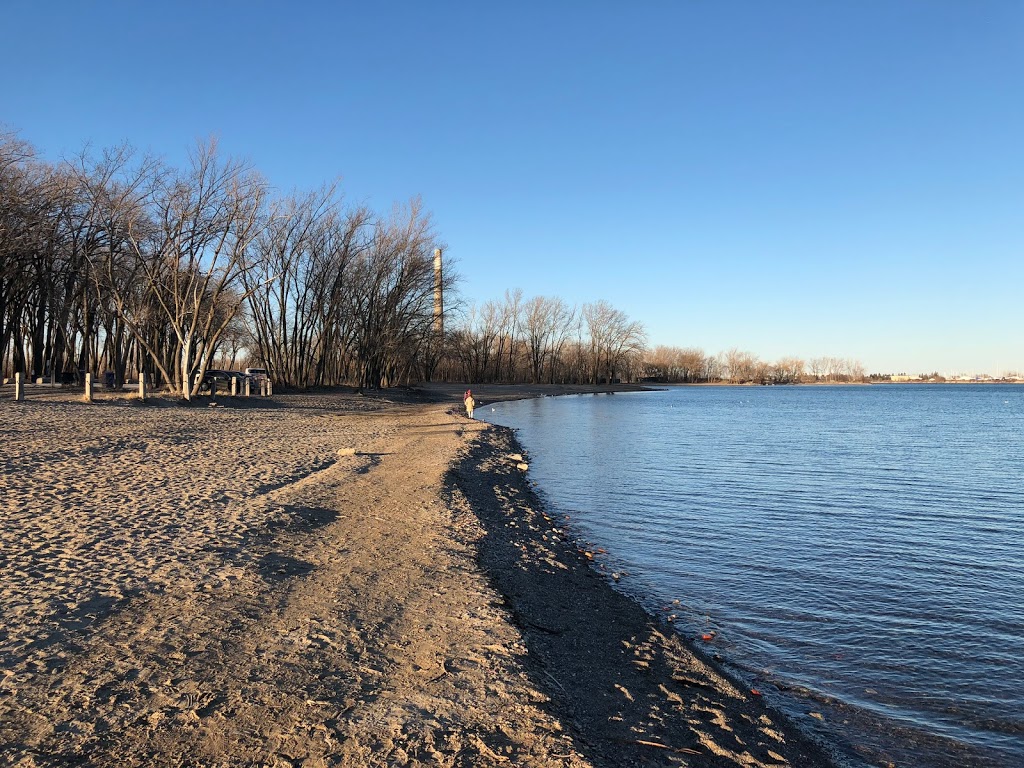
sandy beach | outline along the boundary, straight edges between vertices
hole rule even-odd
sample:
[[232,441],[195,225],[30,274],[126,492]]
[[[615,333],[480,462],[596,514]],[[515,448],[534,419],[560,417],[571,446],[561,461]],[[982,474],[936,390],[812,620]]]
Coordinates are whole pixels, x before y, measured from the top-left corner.
[[[0,574],[0,764],[17,766],[590,766],[828,766],[830,760],[749,690],[731,680],[671,629],[610,586],[562,522],[549,516],[513,455],[521,452],[512,433],[462,416],[459,386],[377,396],[337,393],[275,396],[272,400],[219,400],[219,406],[142,403],[119,397],[88,405],[69,394],[30,392],[26,403],[0,398]],[[481,401],[564,392],[555,388],[479,388]]]

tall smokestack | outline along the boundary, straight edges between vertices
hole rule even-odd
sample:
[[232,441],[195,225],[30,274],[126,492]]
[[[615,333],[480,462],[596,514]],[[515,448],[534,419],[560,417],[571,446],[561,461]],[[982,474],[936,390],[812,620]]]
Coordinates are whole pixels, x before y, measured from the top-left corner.
[[434,252],[434,330],[438,337],[443,336],[443,293],[442,250],[438,247]]

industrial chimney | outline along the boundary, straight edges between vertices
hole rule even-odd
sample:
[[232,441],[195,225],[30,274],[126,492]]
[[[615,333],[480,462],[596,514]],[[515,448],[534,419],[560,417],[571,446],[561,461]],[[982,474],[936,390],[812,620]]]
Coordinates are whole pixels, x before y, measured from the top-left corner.
[[443,336],[443,295],[442,250],[438,248],[434,250],[434,329],[435,333],[439,338]]

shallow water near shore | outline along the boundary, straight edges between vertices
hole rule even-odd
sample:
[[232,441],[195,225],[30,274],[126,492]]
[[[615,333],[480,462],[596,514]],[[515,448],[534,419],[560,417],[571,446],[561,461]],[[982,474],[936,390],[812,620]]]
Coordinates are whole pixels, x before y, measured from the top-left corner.
[[477,417],[515,428],[530,457],[530,473],[553,511],[570,516],[574,532],[607,552],[598,565],[622,575],[619,585],[655,611],[674,615],[676,627],[722,657],[809,731],[847,751],[851,765],[1015,766],[1024,764],[1024,561],[1018,549],[1024,538],[1024,386],[939,386],[677,388],[662,392],[546,398],[482,406]]

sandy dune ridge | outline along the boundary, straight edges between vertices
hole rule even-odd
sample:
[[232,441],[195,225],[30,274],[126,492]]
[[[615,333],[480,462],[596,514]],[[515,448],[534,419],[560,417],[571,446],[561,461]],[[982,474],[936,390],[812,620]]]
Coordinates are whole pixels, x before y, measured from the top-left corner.
[[22,404],[0,401],[0,432],[4,464],[0,482],[0,763],[21,766],[308,766],[477,765],[576,766],[681,765],[811,766],[828,764],[822,755],[630,601],[609,588],[579,554],[568,533],[551,520],[508,455],[518,450],[509,431],[466,420],[455,406],[397,402],[351,395],[293,395],[238,408],[140,406],[118,400],[93,406],[57,397]]

